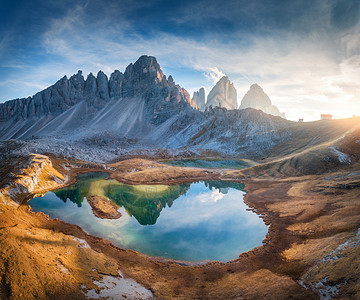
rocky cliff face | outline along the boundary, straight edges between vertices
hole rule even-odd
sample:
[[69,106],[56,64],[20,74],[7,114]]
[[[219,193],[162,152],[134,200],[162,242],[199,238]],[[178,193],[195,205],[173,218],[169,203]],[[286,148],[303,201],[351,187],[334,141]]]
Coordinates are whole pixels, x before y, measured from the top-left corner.
[[206,106],[208,107],[212,106],[213,107],[220,106],[218,107],[223,107],[230,110],[232,109],[236,109],[237,107],[237,93],[233,83],[231,83],[228,77],[224,75],[217,83],[210,92],[207,98]]
[[101,70],[95,78],[91,72],[85,81],[81,71],[78,71],[78,73],[70,77],[69,79],[65,76],[53,85],[31,97],[13,100],[0,104],[0,121],[25,119],[34,117],[38,117],[46,115],[57,115],[65,111],[69,108],[84,100],[88,101],[94,109],[95,108],[100,106],[109,100],[108,78]]
[[250,108],[259,109],[268,114],[270,114],[276,116],[280,116],[284,118],[285,118],[285,114],[280,112],[278,108],[274,105],[272,105],[272,103],[269,97],[258,84],[255,84],[251,85],[250,90],[246,93],[241,102],[239,109],[243,109]]
[[205,108],[205,92],[204,88],[200,88],[199,91],[194,92],[192,98],[197,108],[201,111],[203,111]]
[[[196,151],[200,153],[204,150],[218,151],[224,154],[250,156],[272,148],[277,144],[291,139],[291,132],[286,129],[292,122],[271,116],[255,109],[236,110],[236,90],[227,77],[223,77],[212,90],[208,97],[207,108],[204,112],[196,109],[197,105],[185,90],[175,83],[172,77],[166,77],[154,57],[142,56],[134,64],[130,64],[123,73],[117,70],[113,72],[109,78],[100,70],[96,76],[89,74],[85,80],[81,71],[69,78],[65,76],[53,85],[31,97],[9,101],[0,105],[0,140],[19,139],[25,144],[22,151],[34,153],[52,153],[89,160],[100,161],[110,160],[127,151],[138,151],[138,149],[171,149],[175,151]],[[200,90],[194,97],[199,107],[203,105],[205,96],[204,89]],[[267,98],[267,105],[272,102]]]
[[172,116],[177,114],[181,111],[191,110],[196,107],[194,102],[187,91],[175,83],[171,75],[167,79],[157,62],[155,57],[147,56],[141,56],[135,64],[131,64],[127,67],[122,80],[121,87],[121,97],[142,97],[145,101],[146,109],[144,112],[146,117],[155,124],[159,124],[165,121]]
[[[117,70],[112,73],[109,80],[103,72],[99,71],[96,77],[91,73],[84,79],[81,71],[69,78],[65,76],[53,85],[31,97],[12,100],[0,104],[0,138],[5,139],[22,137],[26,131],[26,136],[38,133],[39,128],[45,127],[50,121],[71,110],[76,111],[77,119],[71,122],[75,128],[85,120],[90,120],[100,111],[112,103],[127,98],[140,98],[144,100],[144,106],[138,108],[144,110],[142,114],[150,123],[159,124],[181,111],[194,109],[195,104],[186,90],[175,84],[173,77],[166,78],[155,58],[150,56],[141,56],[134,64],[130,64],[126,69],[124,74]],[[68,113],[65,120],[69,123],[71,117]],[[35,124],[36,119],[36,126],[30,126]]]

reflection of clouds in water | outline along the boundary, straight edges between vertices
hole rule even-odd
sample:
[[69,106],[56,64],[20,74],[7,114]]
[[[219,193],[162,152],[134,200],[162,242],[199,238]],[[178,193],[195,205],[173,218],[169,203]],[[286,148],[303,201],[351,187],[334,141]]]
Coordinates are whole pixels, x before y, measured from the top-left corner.
[[126,212],[124,208],[122,208],[118,210],[121,214],[122,216],[118,219],[103,219],[95,217],[97,219],[93,221],[95,222],[95,223],[105,227],[109,227],[115,229],[125,226],[130,222],[131,222],[131,218]]
[[231,220],[235,222],[239,222],[246,224],[249,219],[251,219],[251,224],[262,224],[262,220],[254,213],[246,211],[247,206],[243,201],[244,192],[237,190],[230,190],[227,194],[223,194],[217,189],[212,189],[214,190],[202,191],[200,194],[188,196],[182,196],[176,200],[171,208],[162,211],[156,225],[159,231],[164,232],[175,231],[181,228],[195,227],[202,224],[207,224],[208,228],[215,228],[224,223],[224,220]]
[[265,235],[267,230],[262,220],[255,213],[245,210],[249,207],[243,201],[244,192],[233,188],[210,188],[203,183],[194,183],[185,195],[181,196],[174,201],[171,207],[166,206],[161,212],[155,225],[141,226],[134,217],[130,217],[124,207],[118,208],[122,216],[118,219],[101,219],[94,216],[91,208],[87,201],[83,201],[82,207],[78,207],[70,201],[64,203],[54,194],[49,194],[46,200],[42,198],[43,204],[37,204],[46,208],[47,212],[53,211],[56,216],[69,222],[77,224],[90,234],[100,236],[109,239],[117,246],[134,249],[142,252],[159,256],[194,258],[202,259],[206,258],[219,259],[235,258],[240,252],[248,250],[252,247],[260,244]]
[[224,199],[222,198],[226,195],[222,193],[217,189],[212,189],[211,194],[207,193],[199,195],[200,199],[200,202],[204,203],[207,202],[217,202],[219,200]]

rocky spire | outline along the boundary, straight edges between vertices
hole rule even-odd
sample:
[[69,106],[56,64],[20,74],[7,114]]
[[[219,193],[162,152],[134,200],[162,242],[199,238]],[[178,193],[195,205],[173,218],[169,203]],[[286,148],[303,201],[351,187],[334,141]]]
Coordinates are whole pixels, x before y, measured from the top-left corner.
[[236,109],[237,107],[237,93],[233,83],[231,83],[228,77],[224,75],[217,83],[210,92],[207,98],[206,107],[212,106],[213,107],[218,106],[226,108],[230,110],[232,109]]
[[199,91],[195,91],[192,98],[195,103],[196,107],[201,111],[203,111],[205,108],[205,92],[204,88],[200,88]]
[[96,78],[97,84],[97,96],[102,99],[106,100],[109,99],[109,95],[108,80],[107,76],[101,71],[99,71],[97,75],[97,80]]
[[97,88],[97,84],[95,76],[91,73],[87,76],[87,78],[85,82],[85,94],[90,96],[91,97],[95,97],[96,95]]
[[116,70],[111,74],[109,82],[109,94],[111,98],[116,97],[120,97],[121,95],[121,90],[123,75],[124,77],[123,73],[118,70]]
[[241,102],[239,109],[243,109],[250,108],[259,109],[266,113],[277,116],[281,116],[281,117],[285,118],[285,114],[280,112],[278,108],[274,105],[272,105],[272,103],[269,97],[258,84],[254,83],[256,84],[252,84],[248,92],[246,93]]

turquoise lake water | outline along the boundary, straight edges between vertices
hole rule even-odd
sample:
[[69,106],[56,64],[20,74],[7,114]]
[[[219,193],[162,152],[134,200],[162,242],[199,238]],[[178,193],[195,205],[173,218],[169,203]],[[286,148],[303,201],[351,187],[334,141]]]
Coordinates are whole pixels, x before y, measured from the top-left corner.
[[[58,218],[67,222],[81,226],[87,233],[109,239],[116,245],[128,249],[132,249],[150,255],[180,260],[194,261],[203,260],[217,260],[225,262],[238,257],[242,253],[262,244],[267,232],[267,228],[263,221],[255,213],[245,210],[249,207],[243,202],[243,185],[238,183],[217,181],[192,183],[173,185],[131,185],[123,184],[111,179],[107,179],[108,175],[101,173],[89,173],[79,175],[77,183],[65,188],[46,193],[43,197],[32,198],[28,203],[34,212],[41,211],[47,214],[52,218]],[[85,198],[94,195],[108,198],[118,205],[122,216],[114,220],[96,218]]]
[[177,159],[179,160],[174,160],[164,161],[163,163],[168,165],[184,167],[195,167],[199,168],[218,169],[243,169],[249,167],[249,165],[247,162],[240,160],[218,159]]

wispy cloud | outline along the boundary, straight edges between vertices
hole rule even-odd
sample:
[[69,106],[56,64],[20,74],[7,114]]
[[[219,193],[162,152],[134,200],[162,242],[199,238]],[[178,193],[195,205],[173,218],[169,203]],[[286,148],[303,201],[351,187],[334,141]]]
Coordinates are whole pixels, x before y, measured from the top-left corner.
[[[170,14],[175,26],[196,26],[206,28],[206,34],[196,37],[165,29],[156,31],[152,28],[144,28],[145,34],[136,23],[149,17],[143,14],[135,21],[128,17],[133,10],[142,9],[147,13],[150,3],[129,1],[111,2],[111,5],[104,6],[100,18],[94,18],[91,3],[83,1],[70,6],[65,15],[51,19],[46,31],[41,34],[41,48],[48,59],[26,68],[26,62],[13,60],[12,64],[25,66],[26,71],[10,75],[4,82],[27,82],[13,92],[27,94],[35,91],[36,86],[50,85],[65,74],[70,75],[81,69],[87,74],[101,69],[109,75],[115,69],[124,70],[129,63],[134,61],[142,54],[155,55],[164,69],[171,69],[181,75],[182,68],[191,69],[201,75],[191,83],[191,87],[185,86],[190,92],[203,86],[209,91],[216,82],[226,74],[235,85],[238,91],[239,103],[251,84],[256,82],[261,85],[272,100],[291,119],[302,117],[310,119],[316,118],[320,112],[327,112],[344,116],[360,110],[360,104],[354,100],[359,98],[360,66],[360,26],[354,22],[343,29],[341,16],[334,15],[332,11],[333,7],[328,1],[315,1],[309,11],[303,1],[294,1],[283,7],[277,3],[270,7],[264,2],[245,6],[243,1],[231,2],[225,11],[218,2],[185,2],[178,10],[176,17]],[[242,5],[241,14],[251,30],[241,23],[233,23],[233,29],[227,33],[226,29],[235,12],[239,12]],[[269,20],[267,10],[279,17]],[[5,40],[0,42],[0,52],[7,44]],[[162,22],[154,17],[147,22]],[[212,22],[215,17],[219,27],[215,28],[216,22]],[[174,78],[182,86],[181,79]],[[282,13],[287,10],[289,18]],[[253,16],[259,17],[255,21]]]
[[224,76],[225,76],[225,73],[220,70],[216,67],[209,67],[207,72],[205,73],[204,73],[206,77],[210,82],[213,86],[214,85]]

